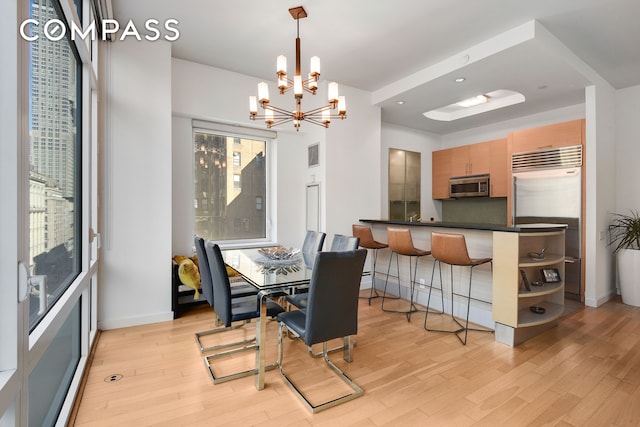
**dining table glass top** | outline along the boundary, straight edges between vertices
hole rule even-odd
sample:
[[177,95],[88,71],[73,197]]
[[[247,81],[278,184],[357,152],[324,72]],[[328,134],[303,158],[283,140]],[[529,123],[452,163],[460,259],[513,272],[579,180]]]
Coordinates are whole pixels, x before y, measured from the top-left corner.
[[248,248],[246,249],[231,249],[222,251],[225,263],[243,276],[243,278],[260,290],[302,285],[310,282],[316,253],[299,253],[289,259],[271,259],[263,255],[259,248]]

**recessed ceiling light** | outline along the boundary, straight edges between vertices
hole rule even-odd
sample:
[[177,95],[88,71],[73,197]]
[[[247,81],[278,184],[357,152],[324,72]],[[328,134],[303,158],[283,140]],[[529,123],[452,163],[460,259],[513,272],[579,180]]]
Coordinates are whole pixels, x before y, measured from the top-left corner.
[[467,79],[464,77],[459,77],[454,80],[456,83],[460,83],[465,81]]
[[[526,98],[521,93],[509,90],[496,90],[470,99],[450,104],[440,108],[423,113],[424,116],[430,119],[442,121],[451,121],[516,104],[524,102]],[[461,105],[466,101],[474,100],[475,105],[469,106]]]
[[398,106],[399,105],[402,105],[406,102],[402,100],[398,100],[400,101],[397,101]]

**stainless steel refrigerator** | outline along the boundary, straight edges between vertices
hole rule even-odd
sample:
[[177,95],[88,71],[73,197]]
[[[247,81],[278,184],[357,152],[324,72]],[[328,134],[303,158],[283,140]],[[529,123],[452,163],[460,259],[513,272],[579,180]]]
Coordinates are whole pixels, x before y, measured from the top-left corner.
[[512,157],[513,183],[513,225],[542,222],[567,225],[565,241],[565,297],[576,300],[581,300],[581,240],[582,180],[581,172],[582,162],[582,146],[571,146],[525,153],[514,153]]

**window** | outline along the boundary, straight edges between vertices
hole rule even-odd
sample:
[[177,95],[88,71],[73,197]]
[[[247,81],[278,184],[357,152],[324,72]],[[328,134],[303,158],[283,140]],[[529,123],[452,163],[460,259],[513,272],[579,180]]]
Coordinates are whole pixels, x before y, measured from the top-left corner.
[[220,241],[263,240],[267,238],[267,208],[260,202],[260,209],[256,209],[256,200],[267,201],[267,173],[266,162],[268,138],[259,139],[228,134],[219,131],[196,129],[194,133],[194,181],[195,233],[207,239]]
[[[74,44],[67,39],[52,41],[40,33],[40,38],[30,43],[30,97],[29,101],[30,137],[29,177],[30,181],[30,204],[29,221],[31,230],[29,268],[32,275],[47,276],[46,285],[35,289],[30,296],[29,325],[33,329],[79,273],[80,269],[81,183],[81,95],[82,83],[81,60]],[[57,1],[50,0],[31,0],[30,17],[42,22],[54,19],[65,20]],[[33,96],[38,92],[47,93],[48,97]],[[64,76],[56,79],[50,78],[53,73]],[[34,26],[34,31],[42,32],[42,26]],[[38,68],[36,64],[50,64],[45,68]],[[46,298],[39,298],[41,292],[46,292]]]

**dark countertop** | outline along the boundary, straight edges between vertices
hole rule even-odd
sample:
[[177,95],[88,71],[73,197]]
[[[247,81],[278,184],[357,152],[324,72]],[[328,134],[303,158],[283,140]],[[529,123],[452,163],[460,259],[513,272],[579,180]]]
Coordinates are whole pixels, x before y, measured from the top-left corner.
[[544,223],[536,224],[523,224],[515,226],[508,226],[496,224],[453,223],[436,221],[434,222],[429,221],[419,222],[402,221],[398,220],[368,219],[359,219],[359,221],[364,223],[393,225],[412,226],[421,226],[441,228],[451,228],[477,230],[497,231],[508,232],[519,232],[536,231],[540,232],[553,231],[558,231],[567,227],[561,224],[548,224]]

